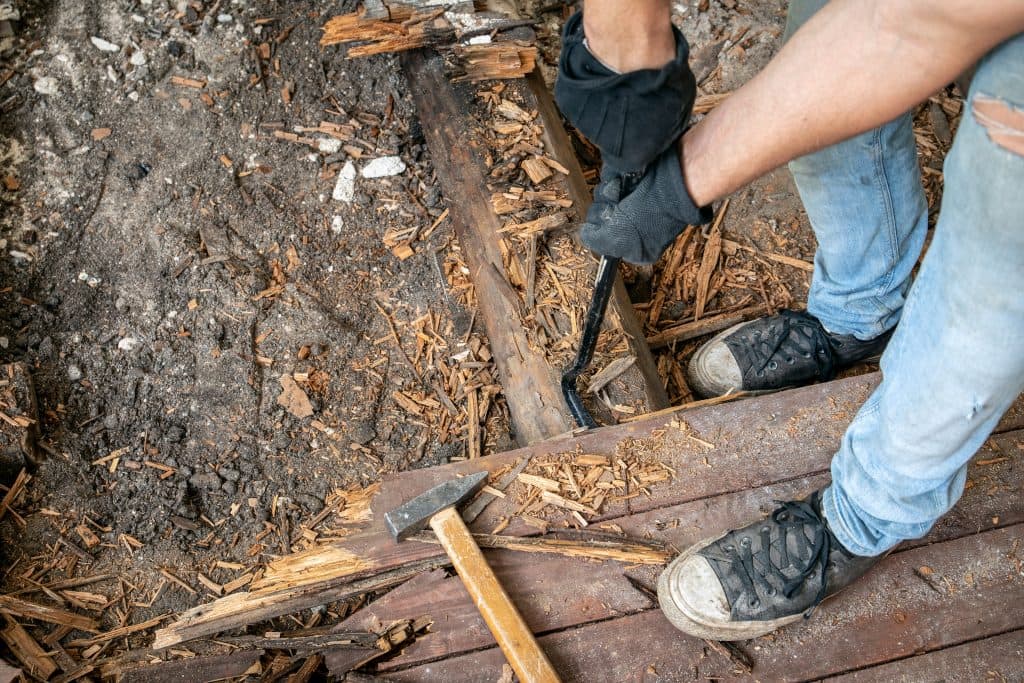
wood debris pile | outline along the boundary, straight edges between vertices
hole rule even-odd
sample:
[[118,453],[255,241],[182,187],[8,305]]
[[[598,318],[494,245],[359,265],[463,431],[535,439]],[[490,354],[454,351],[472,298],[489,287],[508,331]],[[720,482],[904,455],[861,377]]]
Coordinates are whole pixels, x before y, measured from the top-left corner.
[[[382,306],[378,305],[388,324],[389,334],[374,343],[394,345],[417,379],[413,387],[392,389],[391,398],[404,414],[406,424],[418,425],[424,429],[420,450],[433,438],[443,445],[455,441],[463,441],[466,445],[465,457],[471,459],[480,457],[491,439],[507,431],[507,412],[500,398],[502,387],[495,379],[493,361],[489,347],[481,336],[471,331],[457,344],[458,348],[451,348],[446,339],[454,336],[453,322],[436,313],[429,312],[403,324]],[[456,290],[469,298],[473,288],[462,279],[466,276],[456,263],[448,275],[460,283]],[[410,355],[400,333],[400,329],[413,335],[415,349]],[[378,359],[368,366],[368,370],[384,359]]]
[[559,520],[563,526],[587,527],[594,518],[599,517],[607,504],[620,503],[641,495],[649,496],[651,487],[674,480],[676,473],[662,462],[646,457],[641,448],[633,448],[625,442],[614,456],[572,452],[531,460],[509,489],[508,495],[519,504],[513,516],[509,518],[503,518],[492,533],[499,533],[516,518],[544,533]]
[[[235,599],[243,595],[280,592],[291,562],[250,565],[219,560],[187,570],[165,568],[140,582],[121,572],[97,571],[94,552],[111,544],[111,528],[84,514],[74,518],[44,508],[39,512],[58,527],[58,543],[41,555],[17,560],[0,575],[9,591],[0,595],[0,641],[8,650],[13,668],[36,679],[62,681],[110,679],[124,681],[214,680],[245,675],[262,675],[264,681],[307,681],[320,665],[323,648],[341,648],[355,669],[399,647],[427,627],[426,623],[407,621],[383,625],[373,632],[338,632],[324,621],[339,622],[366,600],[364,592],[330,601],[301,620],[290,615],[291,630],[199,641],[161,651],[138,646],[150,642],[153,631],[166,624],[169,614],[150,616],[157,599],[166,591],[177,590],[202,599]],[[377,483],[366,488],[338,489],[328,496],[323,509],[292,530],[267,522],[249,555],[262,554],[272,537],[279,536],[281,544],[272,548],[301,563],[303,550],[317,549],[365,527],[371,516],[370,501],[380,488]],[[26,504],[24,484],[29,478],[23,473],[0,502],[0,518],[7,512],[20,519],[14,508]],[[321,571],[334,572],[351,560],[342,553],[331,563],[317,565]],[[129,553],[139,550],[144,544],[121,533],[117,541]],[[0,657],[0,682],[6,674],[9,666]],[[266,621],[255,616],[249,623]]]
[[[521,105],[524,100],[519,84],[500,83],[476,93],[481,108],[476,114],[481,135],[487,146],[485,161],[488,168],[493,210],[504,220],[500,241],[507,279],[519,300],[529,338],[555,368],[566,366],[574,356],[583,320],[592,292],[593,257],[579,246],[567,229],[576,225],[574,205],[566,190],[568,170],[545,149],[544,131],[536,110],[528,110]],[[612,311],[611,321],[600,338],[594,368],[601,367],[629,352],[627,341]]]
[[[537,59],[537,49],[533,44],[533,32],[526,28],[533,22],[492,15],[474,14],[471,2],[461,8],[457,5],[419,8],[394,2],[376,8],[334,17],[324,25],[320,45],[355,44],[348,49],[349,58],[405,51],[429,46],[443,50],[451,65],[454,79],[476,81],[490,79],[520,78],[534,69]],[[495,42],[502,31],[513,32]]]

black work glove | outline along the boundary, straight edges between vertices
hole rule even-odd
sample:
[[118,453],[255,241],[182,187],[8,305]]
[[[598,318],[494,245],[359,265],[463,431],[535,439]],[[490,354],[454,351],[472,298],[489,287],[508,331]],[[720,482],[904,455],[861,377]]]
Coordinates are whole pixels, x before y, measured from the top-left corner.
[[584,44],[582,13],[577,11],[565,24],[554,97],[562,113],[589,140],[600,149],[605,163],[624,172],[641,171],[679,138],[687,124],[696,95],[696,79],[688,65],[688,44],[683,35],[673,27],[676,40],[676,55],[674,60],[660,69],[647,69],[618,74],[601,64]]
[[685,187],[676,143],[672,145],[641,173],[623,174],[606,165],[602,170],[601,181],[595,189],[594,200],[580,233],[581,239],[588,248],[602,255],[619,257],[628,262],[643,265],[654,263],[687,225],[705,224],[713,219],[711,206],[697,207]]

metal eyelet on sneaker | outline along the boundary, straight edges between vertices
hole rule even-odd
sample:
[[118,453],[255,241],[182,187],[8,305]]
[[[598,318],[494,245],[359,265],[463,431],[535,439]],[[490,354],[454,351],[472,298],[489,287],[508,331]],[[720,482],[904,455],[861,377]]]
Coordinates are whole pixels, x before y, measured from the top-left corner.
[[751,541],[749,537],[742,537],[740,541],[740,543],[741,547],[745,548],[749,548],[751,545]]
[[769,587],[765,592],[768,597],[773,597],[777,594],[777,590],[773,587]]
[[768,363],[768,369],[773,371],[777,369],[779,364],[775,361],[773,360]]
[[748,603],[750,608],[756,608],[760,605],[760,601],[756,598],[752,598]]
[[727,552],[732,552],[736,549],[735,548],[732,544],[728,544],[723,546],[723,550]]

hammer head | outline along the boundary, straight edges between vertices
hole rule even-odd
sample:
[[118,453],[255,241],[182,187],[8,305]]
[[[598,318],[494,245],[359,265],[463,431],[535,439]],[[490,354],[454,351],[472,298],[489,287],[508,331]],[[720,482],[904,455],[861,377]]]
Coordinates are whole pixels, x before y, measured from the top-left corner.
[[483,487],[487,480],[489,472],[483,471],[443,483],[429,490],[384,515],[385,526],[396,540],[400,540],[424,528],[433,515],[448,507],[456,507],[470,498]]

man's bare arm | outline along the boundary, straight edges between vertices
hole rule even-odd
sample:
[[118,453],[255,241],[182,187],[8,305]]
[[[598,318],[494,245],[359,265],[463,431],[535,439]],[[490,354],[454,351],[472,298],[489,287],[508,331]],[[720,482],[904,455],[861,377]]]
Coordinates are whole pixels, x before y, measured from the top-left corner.
[[695,203],[705,205],[732,192],[779,165],[892,120],[952,80],[1000,42],[1024,30],[1024,3],[1020,0],[833,0],[804,25],[760,74],[738,90],[682,138],[684,178]]

